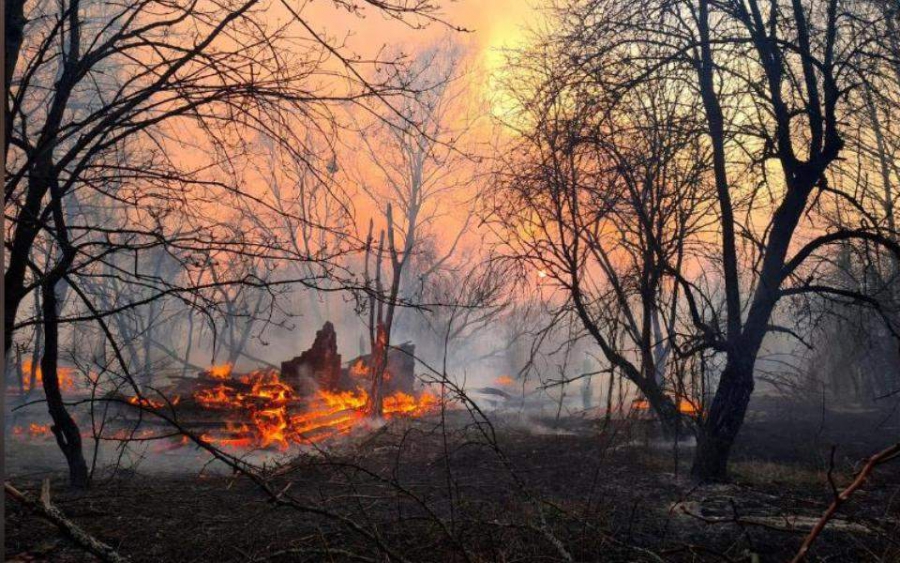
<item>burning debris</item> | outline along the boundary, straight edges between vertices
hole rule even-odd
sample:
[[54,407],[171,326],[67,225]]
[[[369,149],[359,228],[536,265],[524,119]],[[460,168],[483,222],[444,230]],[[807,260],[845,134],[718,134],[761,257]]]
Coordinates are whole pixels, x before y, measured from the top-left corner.
[[[414,393],[415,376],[414,372],[415,364],[414,356],[416,347],[410,342],[401,344],[397,349],[388,350],[386,367],[384,375],[384,394],[399,392],[410,394]],[[373,354],[365,354],[350,361],[349,367],[344,373],[344,385],[351,386],[369,385],[373,368]]]
[[[201,435],[205,440],[222,446],[287,449],[291,444],[309,444],[348,434],[366,418],[366,407],[369,401],[369,394],[362,387],[332,391],[322,388],[308,395],[299,392],[286,382],[276,370],[267,370],[234,375],[225,380],[211,378],[206,371],[198,379],[193,391],[178,407],[181,417],[190,412],[191,418],[186,422],[186,427],[207,428]],[[427,392],[416,396],[398,391],[385,397],[384,417],[391,418],[398,416],[417,416],[430,412],[437,400]]]
[[14,436],[18,438],[23,437],[34,438],[51,436],[50,426],[46,424],[39,424],[31,422],[27,427],[18,425],[14,426],[12,430]]
[[[299,356],[281,364],[281,378],[301,395],[311,395],[320,390],[335,392],[368,388],[371,384],[374,360],[372,354],[361,355],[351,360],[346,368],[341,367],[341,356],[337,351],[337,337],[333,324],[327,321],[321,330],[317,331],[313,345]],[[400,391],[407,394],[414,394],[415,382],[415,346],[408,342],[388,351],[384,379],[384,392],[388,394]]]
[[[372,384],[371,355],[357,357],[347,368],[342,368],[333,324],[327,323],[317,333],[313,345],[299,356],[282,363],[282,370],[258,370],[247,373],[235,373],[230,365],[213,366],[192,378],[185,378],[165,391],[168,402],[156,399],[131,397],[129,403],[152,409],[173,408],[184,426],[198,432],[207,441],[222,446],[259,449],[274,448],[284,450],[293,444],[311,444],[349,433],[367,418],[370,394],[366,389]],[[413,346],[406,343],[401,351],[390,351],[384,382],[383,418],[389,419],[400,416],[422,416],[435,408],[437,401],[433,395],[415,390]]]
[[[371,355],[362,355],[342,367],[334,326],[329,321],[317,333],[312,346],[293,359],[282,363],[282,369],[262,369],[239,374],[230,364],[213,365],[192,377],[183,377],[153,393],[147,391],[141,396],[117,397],[132,407],[174,413],[182,426],[215,445],[233,448],[286,450],[292,445],[313,444],[350,433],[371,418],[370,408],[373,371]],[[384,376],[382,418],[390,419],[402,416],[420,416],[433,411],[437,404],[437,398],[422,389],[416,389],[412,344],[404,344],[400,351],[390,350]],[[166,433],[159,428],[143,428],[137,435],[129,427],[138,424],[134,408],[121,411],[125,426],[109,427],[103,434],[105,439],[150,439]],[[13,426],[13,437],[22,440],[52,437],[49,424],[27,423]],[[73,370],[62,367],[59,371],[61,388],[75,393]],[[142,417],[140,424],[152,424],[153,418]],[[40,368],[36,366],[35,381],[41,382]],[[24,370],[27,374],[32,366],[26,364]]]

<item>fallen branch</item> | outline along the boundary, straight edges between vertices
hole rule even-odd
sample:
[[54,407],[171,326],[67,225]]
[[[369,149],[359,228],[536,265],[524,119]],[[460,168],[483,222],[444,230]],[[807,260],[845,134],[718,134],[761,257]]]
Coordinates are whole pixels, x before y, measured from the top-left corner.
[[[683,514],[699,521],[712,525],[725,524],[731,524],[739,526],[755,526],[777,532],[800,534],[808,534],[819,522],[818,518],[799,515],[792,515],[786,514],[778,516],[716,517],[705,516],[686,506],[676,506]],[[843,520],[832,519],[831,524],[840,525],[843,530],[858,533],[871,533],[871,529],[863,525]]]
[[849,499],[852,494],[862,486],[876,467],[900,456],[900,442],[870,457],[852,483],[839,493],[836,493],[833,501],[806,538],[791,563],[799,563],[805,559],[810,548],[832,518],[840,506]]
[[70,520],[56,507],[50,503],[50,484],[49,479],[44,479],[40,499],[36,501],[17,489],[8,482],[4,483],[5,493],[42,517],[55,525],[68,537],[75,542],[78,546],[95,555],[103,561],[113,563],[128,563],[129,559],[121,555],[110,546],[96,539]]

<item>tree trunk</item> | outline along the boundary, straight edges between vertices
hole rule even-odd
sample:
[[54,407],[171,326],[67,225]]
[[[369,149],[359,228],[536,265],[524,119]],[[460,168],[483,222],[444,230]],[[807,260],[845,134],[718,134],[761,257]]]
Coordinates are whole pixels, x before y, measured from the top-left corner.
[[746,358],[729,359],[722,374],[719,386],[708,415],[703,421],[698,432],[698,440],[691,473],[694,480],[698,482],[723,482],[728,480],[727,465],[731,449],[745,416],[754,387],[753,374],[753,361]]
[[43,298],[43,318],[45,343],[43,356],[41,361],[42,381],[49,412],[53,421],[51,428],[56,440],[66,459],[69,469],[69,485],[74,488],[87,488],[89,483],[88,469],[83,453],[82,442],[79,428],[65,407],[59,386],[58,369],[58,357],[59,345],[57,300],[55,291],[56,281],[48,280],[42,288]]
[[16,374],[20,398],[25,396],[25,385],[23,368],[22,363],[22,350],[17,345],[15,364],[16,362]]
[[657,416],[664,439],[673,439],[677,434],[681,419],[677,404],[656,385],[654,380],[646,384],[642,382],[638,382],[638,387],[646,398],[651,409]]
[[[9,92],[24,37],[24,29],[26,22],[24,15],[24,0],[8,0],[5,4],[5,39],[4,52],[5,56],[4,77],[4,92]],[[13,116],[9,114],[10,103],[5,106],[5,126],[4,155],[8,157],[8,152],[12,130]],[[7,95],[7,100],[12,96]]]
[[609,380],[607,389],[606,406],[606,413],[604,419],[603,430],[607,429],[611,421],[613,408],[613,399],[615,379],[615,370],[613,367],[609,372]]
[[387,367],[388,339],[386,327],[379,322],[376,329],[376,337],[371,356],[371,366],[373,379],[368,408],[369,414],[372,418],[380,418],[383,414],[383,399],[384,401],[383,384],[384,374]]

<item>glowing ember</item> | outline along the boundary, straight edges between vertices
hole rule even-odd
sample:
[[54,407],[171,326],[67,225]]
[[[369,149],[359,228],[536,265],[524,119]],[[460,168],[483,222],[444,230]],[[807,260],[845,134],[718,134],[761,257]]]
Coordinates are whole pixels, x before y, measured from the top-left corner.
[[[144,440],[159,439],[159,433],[151,429],[119,428],[112,432],[103,432],[99,435],[101,439],[115,441]],[[91,435],[82,433],[84,438],[89,438]]]
[[201,404],[208,408],[227,408],[237,402],[236,392],[231,387],[221,384],[213,388],[200,390],[194,394],[194,398]]
[[278,445],[281,448],[286,448],[288,441],[287,433],[289,430],[288,419],[284,408],[273,408],[263,410],[253,413],[253,420],[260,439],[260,446],[264,448],[274,444]]
[[147,408],[158,409],[171,404],[172,406],[177,405],[180,401],[180,397],[174,396],[169,403],[161,400],[155,400],[148,398],[141,398],[134,396],[127,399],[129,404],[142,406]]

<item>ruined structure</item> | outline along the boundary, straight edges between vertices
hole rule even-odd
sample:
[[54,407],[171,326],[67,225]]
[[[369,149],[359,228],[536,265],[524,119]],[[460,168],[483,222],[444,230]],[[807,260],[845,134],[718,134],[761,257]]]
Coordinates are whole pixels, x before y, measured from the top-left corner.
[[[369,390],[372,378],[372,354],[365,354],[352,359],[346,368],[341,367],[341,356],[337,350],[337,338],[334,326],[331,322],[326,322],[321,330],[317,331],[312,347],[290,360],[281,363],[281,378],[301,396],[308,395],[319,389],[330,391],[364,389]],[[384,381],[384,392],[388,394],[401,391],[410,395],[414,394],[415,373],[414,344],[407,342],[388,352]]]
[[301,355],[281,363],[281,375],[284,382],[290,385],[301,394],[308,394],[318,388],[334,391],[341,388],[342,379],[341,356],[337,350],[337,339],[334,327],[331,322],[326,322],[321,330],[317,331],[312,347],[305,351]]

